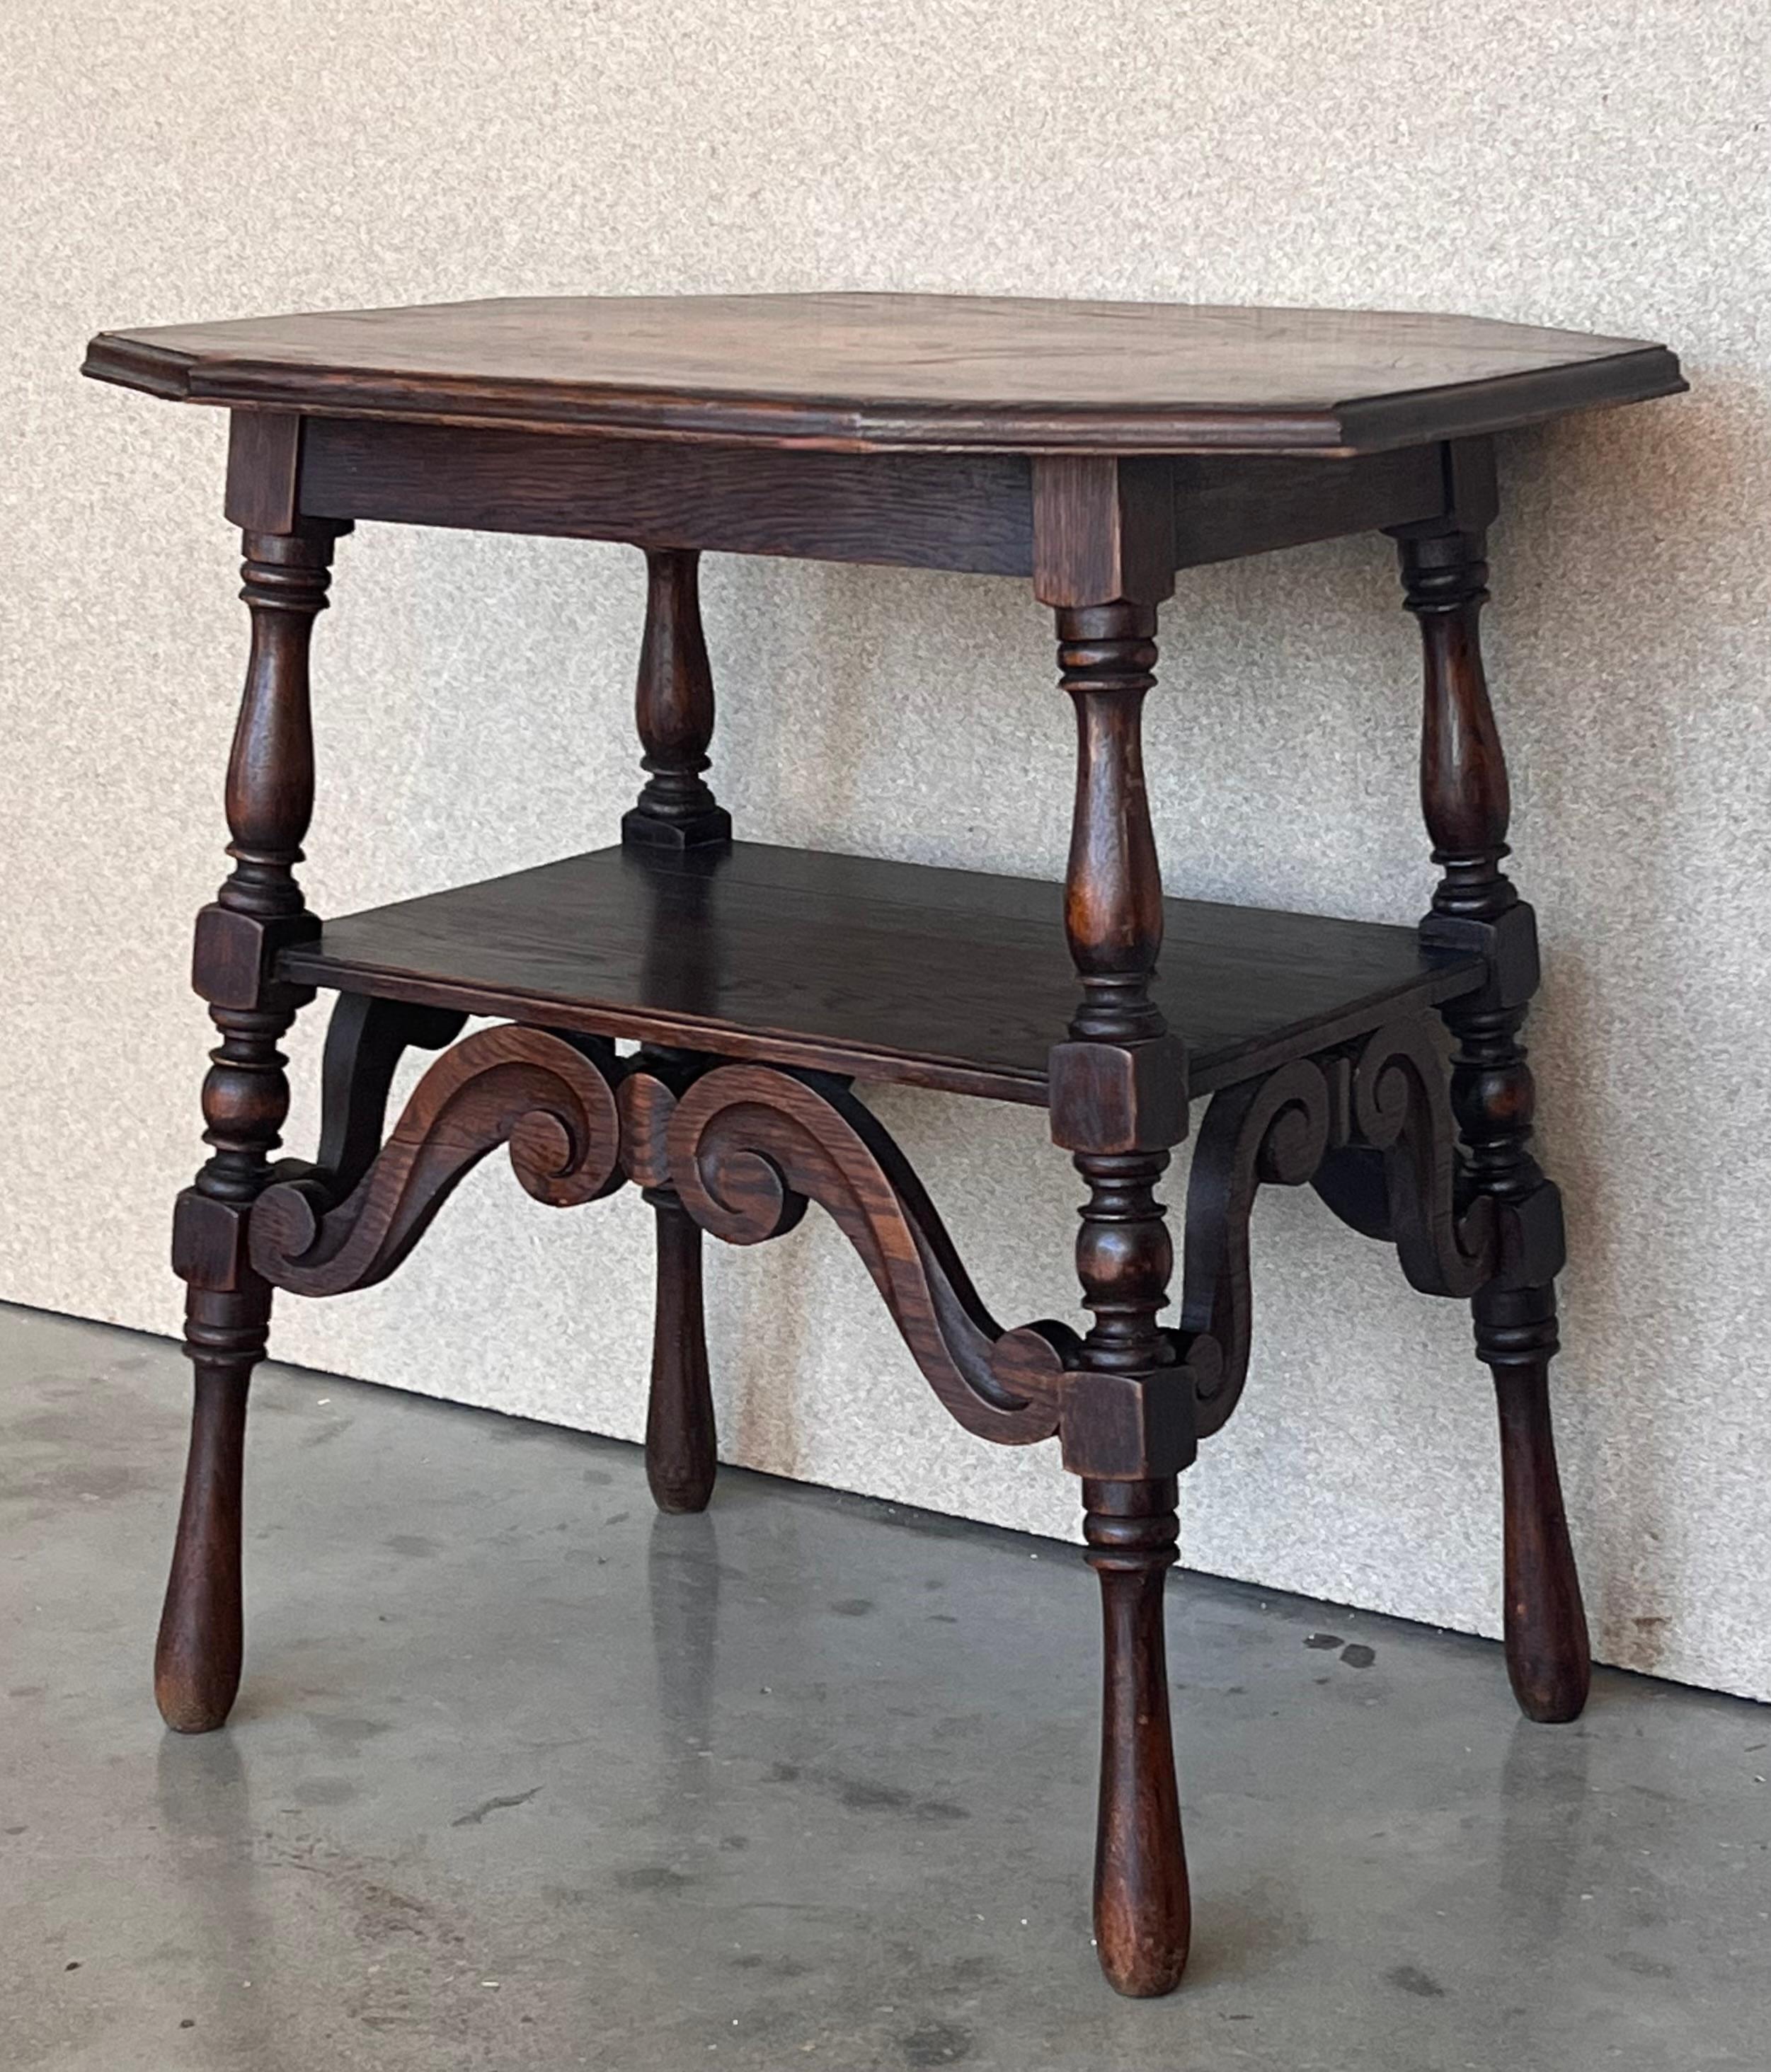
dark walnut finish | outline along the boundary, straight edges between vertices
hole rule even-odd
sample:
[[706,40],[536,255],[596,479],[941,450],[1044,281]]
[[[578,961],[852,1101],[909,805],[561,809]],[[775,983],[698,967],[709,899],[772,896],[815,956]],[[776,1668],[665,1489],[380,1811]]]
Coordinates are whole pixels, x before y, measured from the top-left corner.
[[717,1472],[717,1432],[704,1326],[701,1226],[686,1209],[673,1182],[664,1137],[678,1095],[710,1060],[653,1045],[644,1048],[619,1087],[623,1165],[653,1209],[657,1244],[653,1357],[645,1447],[649,1485],[658,1507],[668,1512],[698,1512],[710,1500]]
[[704,779],[715,722],[714,693],[699,612],[697,553],[655,550],[648,552],[648,598],[636,701],[636,726],[644,747],[643,765],[649,775],[634,808],[624,817],[623,839],[626,845],[678,849],[728,845],[731,832],[730,816],[717,803]]
[[1495,431],[1588,407],[1670,393],[1682,386],[1674,357],[1658,345],[1450,315],[869,294],[653,298],[581,297],[480,301],[406,309],[313,313],[103,334],[89,347],[88,373],[168,397],[314,415],[640,434],[867,450],[918,448],[1176,453],[1217,450],[1364,452]]
[[1420,623],[1426,663],[1421,775],[1423,811],[1441,877],[1421,929],[1423,940],[1481,950],[1490,975],[1484,989],[1446,1006],[1444,1018],[1456,1043],[1451,1083],[1472,1192],[1493,1202],[1503,1231],[1497,1272],[1474,1292],[1476,1348],[1494,1375],[1501,1419],[1505,1522],[1505,1618],[1509,1674],[1522,1708],[1540,1721],[1569,1721],[1584,1708],[1590,1679],[1588,1634],[1579,1581],[1562,1505],[1548,1400],[1548,1364],[1558,1348],[1555,1278],[1566,1256],[1560,1196],[1530,1150],[1536,1090],[1519,1034],[1539,978],[1534,915],[1501,871],[1510,812],[1507,771],[1485,683],[1477,622],[1488,596],[1483,532],[1495,506],[1492,471],[1485,465],[1467,469],[1457,508],[1442,524],[1403,528],[1398,540],[1407,607]]
[[[300,983],[537,1023],[1040,1105],[1047,1103],[1052,1030],[1062,1033],[1077,1007],[1078,983],[1065,952],[1062,890],[1044,882],[739,842],[683,853],[648,844],[601,851],[336,920],[285,955],[278,968]],[[1203,1095],[1341,1038],[1353,1038],[1408,1006],[1432,1006],[1482,984],[1479,954],[1421,948],[1413,929],[1170,899],[1163,906],[1164,949],[1151,995],[1188,1046],[1192,1091]]]
[[[654,1211],[657,1261],[646,1465],[661,1509],[698,1510],[714,1490],[717,1439],[702,1314],[702,1235],[746,1245],[786,1236],[816,1203],[855,1245],[935,1399],[972,1434],[1013,1445],[1055,1438],[1082,1486],[1086,1559],[1101,1580],[1105,1647],[1095,1936],[1110,1982],[1137,1996],[1170,1991],[1185,1967],[1192,1916],[1172,1742],[1162,1608],[1177,1543],[1176,1478],[1235,1408],[1253,1342],[1249,1218],[1262,1186],[1308,1186],[1423,1292],[1469,1302],[1501,1408],[1507,1665],[1522,1708],[1545,1721],[1578,1714],[1589,1677],[1586,1628],[1557,1476],[1547,1383],[1563,1248],[1559,1198],[1531,1153],[1533,1086],[1521,1034],[1538,975],[1534,919],[1505,875],[1508,783],[1478,644],[1494,485],[1489,433],[1683,386],[1663,347],[1456,318],[867,295],[487,302],[109,333],[92,343],[89,373],[233,410],[226,509],[245,533],[253,648],[226,796],[233,871],[199,922],[195,978],[221,1036],[203,1098],[211,1155],[175,1217],[197,1391],[190,1461],[158,1660],[161,1708],[180,1730],[219,1726],[238,1684],[243,1417],[274,1290],[341,1294],[393,1272],[474,1164],[501,1148],[533,1198],[570,1207],[632,1182]],[[617,847],[321,925],[294,878],[314,795],[307,651],[336,536],[365,520],[626,541],[645,550],[648,582],[635,706],[644,779]],[[736,843],[708,780],[715,701],[696,586],[706,549],[1017,575],[1050,611],[1078,750],[1065,886]],[[1157,611],[1186,568],[1367,530],[1392,536],[1425,650],[1421,796],[1439,882],[1418,930],[1164,899],[1139,733],[1157,679]],[[1043,1106],[1083,1190],[1075,1265],[1088,1326],[993,1317],[910,1165],[852,1083],[877,1079]],[[316,989],[334,992],[315,1157],[272,1163],[290,1099],[278,1043]],[[1205,1103],[1175,1242],[1161,1188],[1196,1099]],[[437,1052],[390,1128],[385,1114],[397,1067],[409,1049]]]
[[173,1567],[156,1650],[155,1691],[167,1723],[182,1731],[207,1731],[224,1720],[238,1687],[242,1650],[240,1490],[248,1381],[266,1346],[272,1290],[247,1260],[249,1212],[272,1176],[268,1154],[278,1146],[290,1096],[278,1042],[312,993],[274,975],[277,952],[316,931],[294,872],[312,812],[315,777],[307,658],[313,622],[325,606],[336,524],[296,519],[286,533],[246,532],[241,594],[251,613],[251,652],[225,785],[233,870],[197,921],[192,978],[220,1038],[201,1093],[209,1158],[175,1207],[173,1263],[187,1285],[185,1350],[194,1363],[196,1396],[192,1437]]

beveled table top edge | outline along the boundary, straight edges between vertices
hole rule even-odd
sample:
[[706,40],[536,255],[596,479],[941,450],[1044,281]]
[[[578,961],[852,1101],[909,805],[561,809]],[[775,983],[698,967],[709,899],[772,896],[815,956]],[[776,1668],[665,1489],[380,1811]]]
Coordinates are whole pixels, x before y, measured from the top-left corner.
[[[700,385],[373,366],[283,357],[262,346],[232,354],[221,348],[228,332],[300,319],[276,318],[99,333],[90,343],[82,373],[170,400],[299,414],[855,452],[905,450],[1017,453],[1279,453],[1334,458],[1507,430],[1577,411],[1676,394],[1688,388],[1672,352],[1653,343],[1569,332],[1570,358],[1456,382],[1438,382],[1328,401],[1242,404],[1197,400],[1098,405],[1063,401],[936,399],[822,390],[770,393],[733,382]],[[659,302],[951,304],[1019,310],[1192,313],[1195,305],[1097,304],[909,296],[743,298],[560,298],[600,305]],[[484,303],[416,305],[410,310],[316,312],[316,317],[397,317],[536,306],[511,297]],[[1395,312],[1398,325],[1444,321],[1505,336],[1563,335],[1493,320]],[[1250,316],[1385,319],[1385,312],[1250,310]],[[213,352],[164,342],[205,331],[218,335]],[[1202,317],[1243,314],[1199,306]]]

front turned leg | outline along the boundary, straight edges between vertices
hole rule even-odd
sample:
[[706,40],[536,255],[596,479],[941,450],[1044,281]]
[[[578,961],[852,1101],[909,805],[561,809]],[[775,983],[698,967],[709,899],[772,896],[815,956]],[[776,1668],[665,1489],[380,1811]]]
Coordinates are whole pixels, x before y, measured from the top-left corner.
[[1139,722],[1155,660],[1154,603],[1122,600],[1057,612],[1061,682],[1076,706],[1079,755],[1066,898],[1066,933],[1083,994],[1065,1041],[1051,1052],[1048,1078],[1052,1131],[1088,1186],[1076,1252],[1083,1301],[1093,1319],[1070,1378],[1061,1424],[1065,1463],[1083,1479],[1089,1561],[1101,1577],[1105,1626],[1101,1778],[1093,1904],[1098,1955],[1110,1984],[1127,1996],[1156,1996],[1176,1987],[1187,1963],[1192,1917],[1171,1740],[1163,1622],[1163,1577],[1176,1557],[1175,1474],[1192,1456],[1192,1384],[1179,1375],[1158,1318],[1167,1301],[1173,1251],[1155,1187],[1186,1125],[1186,1058],[1150,994],[1164,926],[1160,882],[1143,779]]
[[155,1697],[167,1725],[180,1733],[209,1732],[224,1723],[237,1688],[241,1667],[241,1502],[246,1398],[251,1371],[265,1351],[272,1290],[247,1260],[251,1207],[274,1177],[268,1156],[278,1145],[290,1095],[278,1044],[311,992],[278,980],[274,968],[280,950],[315,931],[294,874],[313,804],[313,759],[307,662],[311,624],[325,602],[336,525],[299,520],[290,533],[247,532],[242,594],[253,619],[250,658],[228,773],[226,805],[234,868],[198,921],[192,977],[220,1038],[203,1087],[202,1105],[211,1156],[175,1207],[172,1264],[187,1287],[186,1349],[196,1375],[193,1420],[182,1508],[155,1656]]
[[1139,1482],[1084,1482],[1087,1560],[1102,1580],[1104,1640],[1100,1789],[1093,1900],[1095,1934],[1100,1961],[1110,1984],[1129,1997],[1156,1996],[1173,1990],[1184,1971],[1190,1943],[1191,1906],[1172,1749],[1167,1675],[1164,1603],[1165,1575],[1176,1557],[1176,1483],[1172,1479]]
[[657,1508],[667,1513],[698,1512],[706,1508],[717,1472],[716,1433],[704,1330],[702,1272],[702,1232],[672,1189],[657,1187],[646,1192],[656,1216],[657,1268],[653,1357],[645,1441],[645,1462],[649,1483]]

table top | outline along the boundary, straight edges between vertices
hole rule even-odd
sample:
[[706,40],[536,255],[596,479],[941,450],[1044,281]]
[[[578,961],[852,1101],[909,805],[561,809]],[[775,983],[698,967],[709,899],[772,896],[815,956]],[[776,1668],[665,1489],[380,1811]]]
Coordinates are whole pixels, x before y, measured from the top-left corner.
[[1661,345],[1455,315],[900,294],[830,294],[725,297],[513,298],[383,310],[323,312],[104,333],[91,342],[85,373],[170,398],[282,411],[846,450],[1144,452],[1277,451],[1344,455],[1505,430],[1581,409],[1674,393],[1685,387],[1675,357]]

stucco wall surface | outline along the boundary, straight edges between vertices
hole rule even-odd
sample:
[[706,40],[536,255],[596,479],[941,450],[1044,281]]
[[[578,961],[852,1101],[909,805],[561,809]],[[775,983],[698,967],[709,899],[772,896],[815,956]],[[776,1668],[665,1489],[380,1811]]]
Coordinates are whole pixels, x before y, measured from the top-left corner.
[[[1692,396],[1506,441],[1489,653],[1515,777],[1517,873],[1543,917],[1547,987],[1535,1027],[1544,1146],[1572,1204],[1559,1407],[1569,1502],[1601,1655],[1680,1679],[1771,1696],[1768,1196],[1771,1198],[1771,920],[1764,890],[1771,614],[1771,63],[1759,0],[1568,0],[1423,10],[1397,0],[1206,0],[665,8],[655,0],[85,2],[0,10],[0,1296],[171,1332],[179,1304],[164,1262],[167,1205],[192,1165],[206,1024],[185,985],[190,917],[220,874],[220,784],[245,644],[231,538],[219,515],[224,421],[79,381],[81,343],[98,327],[490,294],[871,287],[1450,309],[1666,339],[1686,356]],[[316,649],[323,783],[306,884],[335,913],[609,841],[636,779],[628,712],[644,584],[637,556],[615,548],[368,528],[347,544]],[[1073,745],[1044,619],[1018,583],[715,558],[703,586],[722,703],[715,779],[750,836],[1056,878],[1063,868]],[[1490,1400],[1460,1310],[1411,1296],[1386,1258],[1289,1194],[1258,1211],[1257,1364],[1242,1408],[1183,1485],[1186,1559],[1209,1568],[1487,1633],[1498,1628],[1498,1495]],[[1194,574],[1168,608],[1147,745],[1165,876],[1176,892],[1410,919],[1431,882],[1413,792],[1418,662],[1384,543],[1369,540]],[[563,1217],[530,1207],[488,1164],[392,1284],[336,1304],[285,1305],[274,1342],[291,1359],[617,1434],[640,1433],[647,1340],[645,1211],[632,1199]],[[1070,1537],[1077,1495],[1048,1449],[995,1451],[950,1427],[905,1359],[858,1261],[817,1218],[787,1243],[710,1259],[710,1331],[726,1452],[766,1469]],[[1075,1181],[1033,1114],[888,1091],[877,1106],[920,1165],[999,1314],[1069,1314]],[[296,1149],[311,1141],[319,1017],[297,1035]]]

